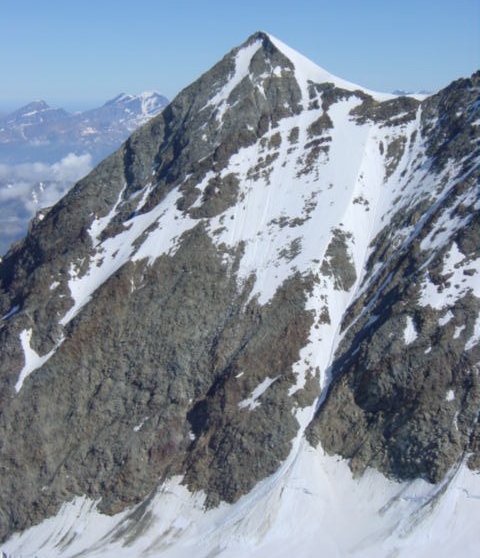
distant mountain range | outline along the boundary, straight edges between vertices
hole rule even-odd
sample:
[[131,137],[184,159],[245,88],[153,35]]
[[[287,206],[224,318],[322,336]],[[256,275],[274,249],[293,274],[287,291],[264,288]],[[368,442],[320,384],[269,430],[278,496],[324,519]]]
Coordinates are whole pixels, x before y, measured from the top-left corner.
[[43,100],[34,101],[7,115],[0,116],[0,254],[5,253],[11,244],[26,233],[28,223],[38,210],[53,204],[78,180],[86,174],[100,161],[119,147],[134,130],[161,112],[169,101],[157,92],[145,92],[138,95],[121,94],[97,108],[82,112],[72,113],[60,108],[52,108]]
[[81,154],[87,152],[91,154],[93,161],[97,162],[115,149],[136,129],[158,113],[168,104],[168,99],[156,92],[145,92],[138,95],[128,95],[123,93],[106,102],[103,106],[82,112],[71,113],[61,108],[52,108],[43,100],[34,101],[5,116],[0,119],[0,162],[13,164],[39,161],[52,163],[71,153]]

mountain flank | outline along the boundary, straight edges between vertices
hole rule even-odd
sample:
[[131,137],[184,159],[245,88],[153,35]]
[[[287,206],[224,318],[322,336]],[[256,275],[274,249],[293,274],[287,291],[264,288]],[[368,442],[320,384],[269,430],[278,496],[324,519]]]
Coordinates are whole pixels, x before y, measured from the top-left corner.
[[[145,522],[151,500],[167,481],[178,477],[191,494],[204,494],[204,510],[239,502],[270,479],[279,479],[310,446],[344,458],[357,477],[373,468],[394,481],[444,482],[456,467],[479,468],[480,257],[479,102],[480,72],[424,99],[374,93],[329,74],[270,35],[260,31],[188,87],[35,222],[26,238],[7,254],[0,265],[0,433],[0,540],[41,523],[76,498],[87,498],[101,514],[114,515],[135,508]],[[131,527],[115,535],[132,544],[143,535]],[[66,556],[80,534],[62,542]]]

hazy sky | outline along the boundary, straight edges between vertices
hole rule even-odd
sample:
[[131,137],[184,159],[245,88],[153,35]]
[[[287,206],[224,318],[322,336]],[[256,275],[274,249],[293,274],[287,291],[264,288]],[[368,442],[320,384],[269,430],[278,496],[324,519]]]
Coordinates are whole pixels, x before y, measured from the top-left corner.
[[480,67],[480,0],[235,0],[94,0],[0,0],[0,111],[17,107],[24,102],[39,98],[72,109],[93,106],[120,93],[156,89],[171,98],[231,49],[257,30],[270,32],[332,73],[374,90],[389,91],[396,89],[418,90],[422,89],[435,90],[446,85],[455,78],[468,75]]

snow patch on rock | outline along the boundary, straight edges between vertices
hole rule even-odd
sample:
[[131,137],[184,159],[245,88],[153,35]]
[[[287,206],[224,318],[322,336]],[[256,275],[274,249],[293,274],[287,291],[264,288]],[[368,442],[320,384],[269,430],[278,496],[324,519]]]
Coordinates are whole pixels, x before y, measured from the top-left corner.
[[418,335],[415,325],[412,318],[408,315],[406,321],[406,326],[403,333],[404,337],[404,341],[406,345],[408,345],[412,343],[417,339]]

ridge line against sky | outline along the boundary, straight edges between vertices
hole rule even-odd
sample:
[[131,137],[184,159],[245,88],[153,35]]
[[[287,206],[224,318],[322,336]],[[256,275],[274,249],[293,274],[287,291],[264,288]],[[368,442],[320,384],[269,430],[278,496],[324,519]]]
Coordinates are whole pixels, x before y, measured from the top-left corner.
[[156,90],[171,98],[252,33],[260,29],[271,33],[333,74],[373,90],[381,91],[406,90],[437,90],[455,79],[468,76],[480,66],[480,0],[405,0],[401,2],[339,0],[335,2],[303,0],[245,0],[240,4],[214,0],[195,1],[191,0],[162,1],[88,0],[78,3],[61,0],[1,0],[0,37],[2,85],[0,89],[0,111],[12,110],[34,99],[43,98],[50,104],[76,111],[96,106],[122,91],[136,93],[144,90]]

